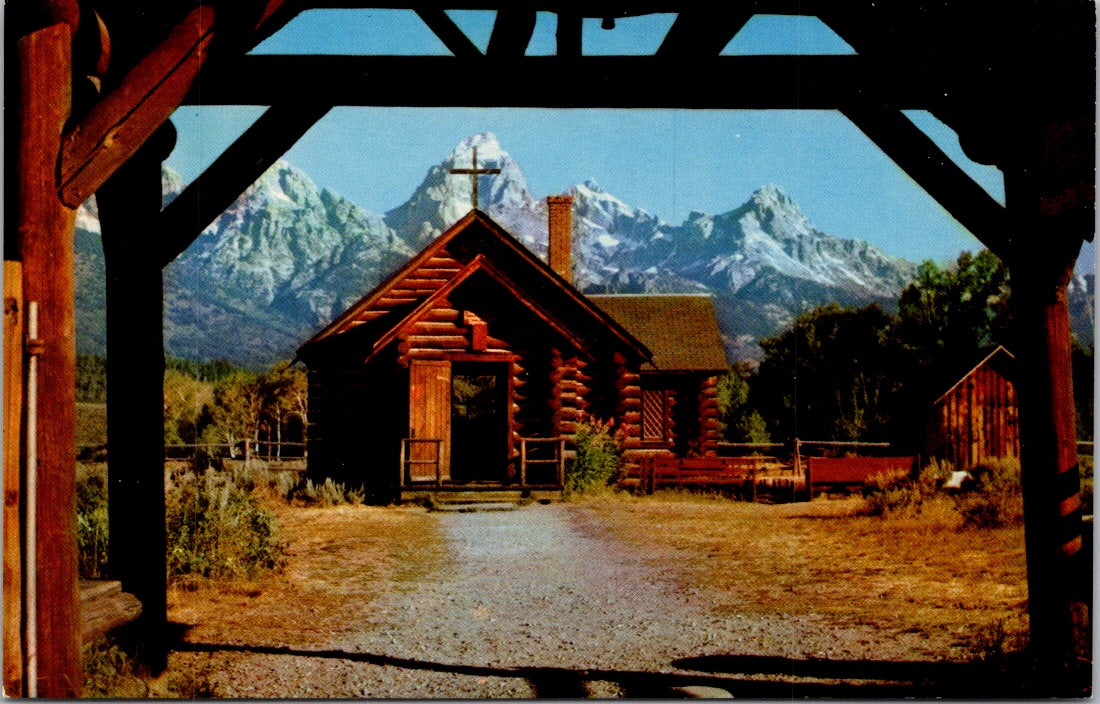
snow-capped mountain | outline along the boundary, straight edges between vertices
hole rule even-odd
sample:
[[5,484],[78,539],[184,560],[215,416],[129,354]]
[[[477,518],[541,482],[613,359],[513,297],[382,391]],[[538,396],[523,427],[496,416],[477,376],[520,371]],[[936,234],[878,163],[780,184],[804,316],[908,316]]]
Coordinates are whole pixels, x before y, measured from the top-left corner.
[[[243,364],[264,365],[289,356],[308,337],[377,284],[471,208],[470,176],[449,173],[452,168],[468,168],[476,145],[480,167],[500,169],[500,173],[479,177],[480,207],[539,256],[545,256],[547,240],[545,201],[531,193],[521,169],[490,132],[464,139],[440,164],[432,167],[408,201],[382,215],[372,214],[316,183],[285,161],[275,164],[165,270],[165,337],[168,354],[190,358],[224,358]],[[588,292],[708,292],[714,294],[728,348],[735,359],[759,355],[755,340],[777,333],[801,310],[833,301],[857,305],[876,301],[890,307],[916,270],[913,264],[886,254],[864,241],[833,237],[818,230],[778,185],[763,186],[735,209],[716,215],[695,212],[677,226],[615,197],[590,180],[568,189],[574,200],[574,284]],[[103,264],[94,199],[79,210],[76,231],[78,343],[81,352],[103,353]],[[183,188],[177,175],[165,168],[163,180],[166,203]]]

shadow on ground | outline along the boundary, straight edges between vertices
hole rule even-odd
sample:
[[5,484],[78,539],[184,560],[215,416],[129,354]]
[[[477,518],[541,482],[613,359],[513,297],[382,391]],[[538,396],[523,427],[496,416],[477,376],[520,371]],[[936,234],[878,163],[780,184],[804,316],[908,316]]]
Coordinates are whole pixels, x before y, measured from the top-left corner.
[[602,681],[618,683],[627,698],[682,698],[686,687],[715,687],[726,691],[736,698],[927,698],[1013,698],[1043,696],[1089,696],[1089,680],[1086,673],[1083,686],[1067,682],[1038,684],[1038,680],[1026,677],[1026,669],[983,662],[897,662],[857,660],[803,659],[746,655],[706,655],[680,659],[671,664],[684,672],[664,673],[624,670],[574,669],[550,667],[495,667],[455,664],[339,650],[313,650],[271,646],[180,642],[172,649],[184,652],[231,652],[333,659],[418,670],[477,677],[523,678],[540,698],[570,699],[587,697],[586,682]]

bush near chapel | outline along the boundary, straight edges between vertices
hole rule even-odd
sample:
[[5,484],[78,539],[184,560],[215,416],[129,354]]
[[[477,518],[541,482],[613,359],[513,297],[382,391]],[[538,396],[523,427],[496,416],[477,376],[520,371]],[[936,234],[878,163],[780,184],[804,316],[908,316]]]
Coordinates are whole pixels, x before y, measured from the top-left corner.
[[583,493],[604,488],[616,480],[620,471],[622,450],[621,443],[613,431],[612,421],[601,421],[591,417],[585,417],[576,424],[576,455],[574,461],[566,466],[565,478],[566,490],[575,493]]

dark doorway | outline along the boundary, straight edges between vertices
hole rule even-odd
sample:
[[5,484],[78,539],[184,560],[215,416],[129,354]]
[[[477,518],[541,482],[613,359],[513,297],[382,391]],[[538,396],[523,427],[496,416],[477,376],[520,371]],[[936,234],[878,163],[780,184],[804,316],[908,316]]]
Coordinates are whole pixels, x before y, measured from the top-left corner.
[[507,411],[508,393],[507,364],[487,362],[466,362],[452,364],[451,478],[455,482],[502,481],[507,480],[507,440],[508,424]]

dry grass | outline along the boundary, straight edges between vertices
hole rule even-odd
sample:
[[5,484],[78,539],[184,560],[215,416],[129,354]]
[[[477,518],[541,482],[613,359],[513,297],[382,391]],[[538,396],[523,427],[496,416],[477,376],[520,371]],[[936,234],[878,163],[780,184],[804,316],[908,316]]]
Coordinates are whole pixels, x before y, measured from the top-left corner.
[[947,503],[933,502],[918,514],[882,518],[858,515],[861,499],[817,500],[809,504],[766,505],[738,502],[683,501],[658,495],[627,502],[588,503],[587,528],[649,551],[654,561],[674,565],[685,582],[709,589],[717,607],[729,613],[778,613],[831,616],[841,622],[873,625],[881,629],[926,634],[945,628],[965,645],[992,624],[1001,623],[1007,637],[1014,638],[1026,625],[1026,570],[1022,528],[1014,527],[984,530],[960,530],[958,517]]
[[442,563],[440,544],[422,510],[369,507],[360,505],[316,508],[282,506],[273,506],[283,539],[289,544],[284,572],[258,581],[205,581],[171,590],[169,597],[169,620],[191,626],[187,640],[227,643],[314,646],[331,642],[334,636],[369,622],[370,607],[381,589],[422,578]]
[[76,407],[76,445],[81,446],[100,446],[106,444],[107,424],[106,426],[107,412],[105,403],[95,403],[77,402]]

